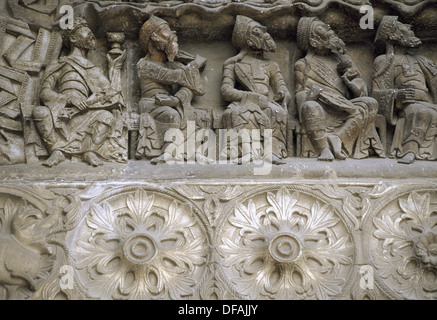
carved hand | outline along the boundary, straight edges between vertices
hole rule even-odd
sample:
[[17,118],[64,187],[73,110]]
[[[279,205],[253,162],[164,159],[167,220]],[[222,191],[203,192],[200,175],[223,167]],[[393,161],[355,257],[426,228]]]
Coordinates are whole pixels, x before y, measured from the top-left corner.
[[282,89],[278,91],[274,97],[274,101],[280,102],[281,101],[282,101],[282,105],[286,110],[291,100],[291,96],[288,90],[286,89]]
[[306,99],[306,101],[313,101],[317,100],[317,99],[319,95],[323,90],[320,86],[313,84],[315,85],[312,85]]
[[353,65],[352,60],[349,55],[345,54],[336,54],[339,60],[339,62],[337,66],[337,69],[341,72],[346,70],[347,69],[352,68]]
[[207,60],[207,59],[198,55],[196,55],[195,59],[188,64],[188,66],[190,66],[194,67],[199,70],[201,70],[206,66]]
[[110,68],[121,69],[127,57],[127,55],[126,50],[123,50],[122,54],[121,54],[115,58],[109,53],[108,52],[107,57],[108,63]]
[[87,101],[79,99],[76,97],[68,97],[67,99],[67,103],[65,104],[75,107],[81,111],[86,110],[88,107]]
[[395,90],[395,99],[399,101],[407,100],[416,98],[415,97],[415,91],[417,91],[413,88],[402,88],[404,89],[399,89]]
[[253,92],[248,92],[248,100],[255,102],[256,101],[261,109],[267,108],[269,102],[266,96]]

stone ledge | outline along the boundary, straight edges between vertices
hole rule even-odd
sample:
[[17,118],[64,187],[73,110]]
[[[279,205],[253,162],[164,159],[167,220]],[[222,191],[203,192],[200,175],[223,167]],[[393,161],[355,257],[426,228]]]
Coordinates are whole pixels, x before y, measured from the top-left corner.
[[369,182],[374,183],[383,180],[399,180],[407,182],[422,180],[437,180],[437,163],[430,161],[417,161],[409,165],[399,164],[393,159],[377,159],[373,158],[360,160],[348,159],[343,161],[321,162],[315,159],[293,158],[287,158],[285,165],[273,165],[269,175],[254,175],[254,169],[262,166],[253,164],[244,165],[222,164],[203,165],[199,164],[163,164],[153,165],[144,161],[131,161],[126,164],[120,164],[106,163],[102,166],[97,168],[91,167],[83,163],[76,163],[67,161],[53,168],[46,168],[40,164],[30,165],[23,164],[0,167],[0,183],[53,182],[59,183],[92,182],[104,181],[109,182],[163,182],[167,181],[211,183],[221,182],[256,183],[263,181],[283,182],[313,180],[347,180],[352,179],[356,182]]

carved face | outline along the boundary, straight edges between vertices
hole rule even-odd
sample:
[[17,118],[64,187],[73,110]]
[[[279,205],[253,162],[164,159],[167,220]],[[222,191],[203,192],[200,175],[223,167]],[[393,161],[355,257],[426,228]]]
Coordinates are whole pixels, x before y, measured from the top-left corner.
[[312,30],[311,35],[310,42],[311,46],[320,51],[324,52],[328,51],[333,53],[344,54],[346,50],[344,42],[340,39],[330,27],[330,26],[322,22],[315,22],[315,25]]
[[393,40],[397,40],[400,44],[406,47],[417,47],[421,45],[421,43],[420,39],[416,37],[414,33],[411,29],[411,25],[405,24],[398,22],[396,25],[396,30],[392,36]]
[[252,48],[258,50],[262,50],[268,52],[272,52],[276,51],[276,45],[270,34],[267,32],[265,27],[259,24],[256,24],[251,28],[250,33],[247,39],[247,45]]
[[178,39],[175,32],[170,29],[169,27],[165,27],[158,32],[152,34],[152,39],[156,45],[157,49],[166,53],[168,60],[173,62],[178,53]]
[[78,28],[70,38],[70,42],[76,47],[84,49],[93,50],[96,48],[96,39],[92,31],[88,27],[84,26]]

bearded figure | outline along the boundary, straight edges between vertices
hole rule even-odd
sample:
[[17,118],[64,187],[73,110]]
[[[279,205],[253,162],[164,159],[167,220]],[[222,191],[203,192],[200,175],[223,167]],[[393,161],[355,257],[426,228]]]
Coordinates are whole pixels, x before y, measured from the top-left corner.
[[[40,99],[43,105],[35,107],[33,111],[33,119],[50,155],[43,164],[49,167],[55,166],[64,161],[67,157],[79,157],[85,162],[93,166],[101,166],[104,161],[127,162],[127,147],[122,136],[124,123],[121,114],[123,107],[123,100],[120,93],[112,89],[111,81],[105,76],[102,70],[90,62],[87,58],[88,51],[95,49],[96,40],[86,21],[79,17],[74,20],[74,24],[72,29],[63,30],[63,37],[65,45],[70,48],[70,55],[61,58],[55,63],[48,66],[41,82]],[[110,74],[114,68],[121,68],[125,55],[113,59],[108,57]]]
[[383,147],[375,126],[374,121],[378,111],[378,102],[373,98],[368,96],[368,88],[359,71],[346,51],[345,44],[328,25],[314,17],[304,17],[299,20],[297,34],[297,42],[299,49],[306,52],[306,56],[295,63],[296,91],[296,101],[299,120],[305,135],[301,142],[301,156],[308,157],[318,157],[318,160],[325,161],[342,160],[348,157],[360,159],[370,156],[370,150],[380,156],[384,155]]
[[[169,24],[164,20],[153,15],[142,26],[139,33],[139,42],[142,49],[146,52],[146,56],[138,61],[137,70],[141,88],[141,99],[138,106],[140,117],[140,132],[136,155],[136,159],[151,158],[151,164],[164,162],[166,158],[167,147],[171,142],[165,141],[165,133],[171,129],[185,130],[189,121],[195,121],[197,128],[207,127],[209,123],[208,114],[203,110],[195,109],[191,103],[195,96],[200,96],[204,94],[200,73],[206,64],[206,59],[199,56],[193,56],[180,50],[176,33],[170,29]],[[180,154],[176,155],[167,154],[168,157],[183,161],[184,155]]]
[[408,49],[421,46],[421,41],[417,38],[409,25],[399,22],[397,16],[384,16],[379,25],[375,41],[378,44],[382,43],[386,45],[386,54],[377,57],[374,62],[373,96],[380,102],[380,113],[386,117],[388,123],[396,127],[390,152],[393,157],[397,158],[399,163],[410,164],[416,159],[433,160],[437,159],[437,66],[427,58],[409,52]]
[[[261,129],[261,139],[265,129],[272,129],[272,155],[264,154],[264,159],[272,159],[273,164],[284,164],[283,158],[287,157],[287,146],[286,133],[288,118],[288,105],[291,99],[287,87],[277,63],[264,58],[264,52],[276,52],[276,43],[268,32],[266,27],[248,17],[239,15],[236,19],[232,37],[232,44],[241,51],[238,54],[224,62],[221,91],[222,97],[227,101],[231,102],[224,113],[223,120],[226,129],[233,129],[238,132],[244,129]],[[248,153],[240,152],[241,158],[257,156],[253,153]]]

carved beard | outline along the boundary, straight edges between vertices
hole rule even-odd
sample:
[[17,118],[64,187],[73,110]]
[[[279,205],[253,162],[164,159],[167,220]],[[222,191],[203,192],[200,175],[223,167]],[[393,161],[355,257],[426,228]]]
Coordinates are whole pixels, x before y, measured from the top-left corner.
[[74,44],[77,47],[83,49],[91,50],[95,50],[96,48],[95,37],[91,35],[84,39],[78,38]]
[[412,48],[417,47],[421,45],[421,40],[418,38],[414,36],[411,36],[407,38],[402,38],[398,40],[402,46],[408,47]]
[[337,54],[344,54],[346,50],[345,47],[345,43],[337,36],[331,36],[325,43],[325,48],[329,49],[332,53]]
[[172,62],[174,61],[178,53],[178,44],[174,37],[173,37],[169,39],[165,46],[165,52],[169,61]]
[[265,39],[265,37],[262,38],[251,35],[250,35],[248,39],[249,40],[252,42],[252,47],[257,50],[262,50],[266,52],[272,52],[276,51],[276,45],[273,40],[270,39],[270,40]]

